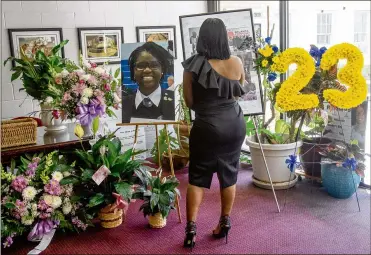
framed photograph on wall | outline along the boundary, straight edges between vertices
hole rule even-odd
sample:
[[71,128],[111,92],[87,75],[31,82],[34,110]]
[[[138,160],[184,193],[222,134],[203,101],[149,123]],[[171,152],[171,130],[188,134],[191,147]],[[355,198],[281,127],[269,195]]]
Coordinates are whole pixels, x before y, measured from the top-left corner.
[[180,16],[181,39],[183,48],[183,58],[185,60],[193,55],[197,54],[196,49],[197,42],[200,28],[204,20],[208,18],[218,18],[223,20],[227,30],[230,50],[231,54],[240,58],[243,64],[245,72],[245,80],[242,86],[246,94],[239,99],[239,103],[243,111],[244,115],[259,115],[263,114],[263,107],[261,78],[257,71],[253,67],[254,60],[257,56],[254,50],[254,43],[256,40],[256,35],[254,27],[252,8],[239,10],[225,11],[219,12]]
[[79,49],[85,61],[90,61],[98,64],[102,64],[106,62],[109,64],[119,64],[121,60],[121,46],[124,40],[123,29],[122,27],[96,27],[92,28],[78,28],[78,33]]
[[174,59],[177,59],[176,34],[176,26],[139,26],[137,27],[136,28],[137,38],[137,42],[147,42],[151,41],[158,42],[168,42],[168,45],[167,50],[173,55]]
[[[62,28],[26,28],[24,29],[8,29],[9,38],[10,42],[10,48],[11,56],[18,58],[26,59],[30,60],[34,59],[35,55],[38,50],[42,50],[47,56],[50,55],[52,48],[60,43],[63,39]],[[64,57],[64,49],[62,48],[61,52],[61,56]],[[15,66],[15,62],[13,62],[13,67]]]

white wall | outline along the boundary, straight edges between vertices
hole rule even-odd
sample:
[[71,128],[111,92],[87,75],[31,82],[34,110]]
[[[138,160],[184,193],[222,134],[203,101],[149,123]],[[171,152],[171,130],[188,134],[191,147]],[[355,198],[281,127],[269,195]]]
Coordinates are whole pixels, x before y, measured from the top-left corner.
[[[207,12],[206,1],[7,1],[1,2],[2,10],[2,40],[1,45],[2,55],[1,64],[2,68],[1,77],[1,103],[2,119],[10,118],[18,116],[22,116],[28,113],[39,109],[37,102],[33,102],[30,97],[26,98],[26,94],[18,90],[23,86],[19,80],[12,83],[10,81],[11,74],[10,69],[10,63],[4,68],[2,63],[10,54],[9,40],[7,32],[8,28],[38,28],[63,27],[63,39],[69,39],[69,43],[65,47],[65,56],[77,62],[78,60],[78,50],[77,27],[103,27],[118,26],[124,28],[124,42],[129,43],[136,42],[136,26],[176,25],[177,51],[178,58],[175,62],[175,81],[178,85],[182,80],[182,70],[181,62],[183,59],[179,22],[179,16],[183,15],[201,13]],[[120,66],[112,66],[114,69]]]

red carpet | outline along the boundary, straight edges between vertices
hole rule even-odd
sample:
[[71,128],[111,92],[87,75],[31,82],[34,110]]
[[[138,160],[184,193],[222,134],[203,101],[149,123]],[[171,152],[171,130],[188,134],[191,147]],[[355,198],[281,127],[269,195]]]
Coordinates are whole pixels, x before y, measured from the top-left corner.
[[[286,207],[283,208],[285,191],[278,191],[277,194],[282,211],[278,214],[271,190],[258,189],[252,184],[251,177],[252,172],[248,170],[241,170],[239,176],[236,201],[232,217],[232,227],[227,245],[224,240],[214,240],[211,236],[211,231],[217,223],[220,211],[218,184],[215,175],[211,190],[206,191],[204,201],[201,207],[197,225],[198,229],[197,241],[193,254],[278,254],[370,254],[370,194],[359,188],[359,199],[362,208],[359,213],[355,196],[346,200],[340,200],[332,198],[317,185],[304,180],[288,191]],[[176,173],[181,182],[180,188],[182,196],[181,202],[182,224],[178,223],[176,210],[172,211],[168,219],[168,223],[165,228],[157,230],[147,228],[147,220],[139,211],[141,200],[131,204],[128,212],[127,223],[115,229],[108,230],[100,228],[92,228],[86,233],[68,235],[58,234],[47,249],[41,254],[174,254],[191,253],[188,249],[182,247],[185,223],[185,192],[187,184],[187,175],[185,170]],[[2,249],[3,254],[26,254],[38,244],[17,239],[12,248]]]

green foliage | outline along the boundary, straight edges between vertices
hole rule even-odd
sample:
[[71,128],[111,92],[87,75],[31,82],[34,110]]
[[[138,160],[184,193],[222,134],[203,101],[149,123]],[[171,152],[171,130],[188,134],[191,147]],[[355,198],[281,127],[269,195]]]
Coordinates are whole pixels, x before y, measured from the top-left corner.
[[50,55],[46,56],[42,50],[38,50],[35,54],[35,58],[30,60],[24,56],[24,52],[21,52],[21,58],[10,57],[4,61],[4,66],[9,61],[13,61],[16,65],[10,70],[14,71],[11,77],[11,82],[19,78],[23,81],[23,87],[19,90],[25,90],[26,93],[35,99],[42,101],[46,99],[49,96],[53,98],[61,97],[62,95],[55,86],[54,75],[58,72],[60,72],[64,69],[75,70],[79,68],[72,63],[72,62],[62,58],[58,53],[68,42],[68,40],[64,40],[53,48]]
[[[179,142],[177,138],[170,136],[173,134],[167,130],[167,134],[165,129],[166,128],[159,130],[159,134],[155,141],[155,142],[151,150],[151,154],[155,163],[159,164],[160,160],[162,160],[163,154],[167,152],[168,150],[168,144],[166,136],[170,137],[169,138],[170,146],[171,150],[175,150],[175,149],[179,148]],[[159,141],[159,146],[157,144],[157,141]],[[158,156],[160,154],[160,159]],[[158,146],[159,148],[159,150],[158,151]],[[159,153],[157,152],[160,151],[160,153]]]
[[136,190],[133,195],[133,198],[141,199],[144,201],[140,208],[141,212],[142,210],[145,218],[148,215],[154,215],[160,212],[165,219],[167,217],[171,209],[174,209],[174,205],[175,201],[177,195],[180,195],[177,187],[179,184],[179,182],[175,176],[165,177],[161,180],[161,175],[156,176],[147,176],[147,185],[137,189]]
[[186,123],[188,125],[190,125],[191,121],[190,113],[190,109],[187,106],[184,99],[183,94],[183,85],[182,83],[177,86],[177,90],[179,95],[179,104],[177,105],[175,110],[179,120]]

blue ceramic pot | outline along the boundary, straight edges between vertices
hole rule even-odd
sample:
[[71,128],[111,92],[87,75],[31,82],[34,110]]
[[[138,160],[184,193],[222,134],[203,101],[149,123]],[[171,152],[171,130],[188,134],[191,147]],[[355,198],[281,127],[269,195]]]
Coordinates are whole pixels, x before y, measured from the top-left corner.
[[351,197],[355,193],[355,189],[358,188],[361,179],[359,175],[347,168],[341,167],[343,166],[338,167],[334,164],[322,164],[321,167],[322,185],[326,188],[329,195],[333,197],[343,199]]

